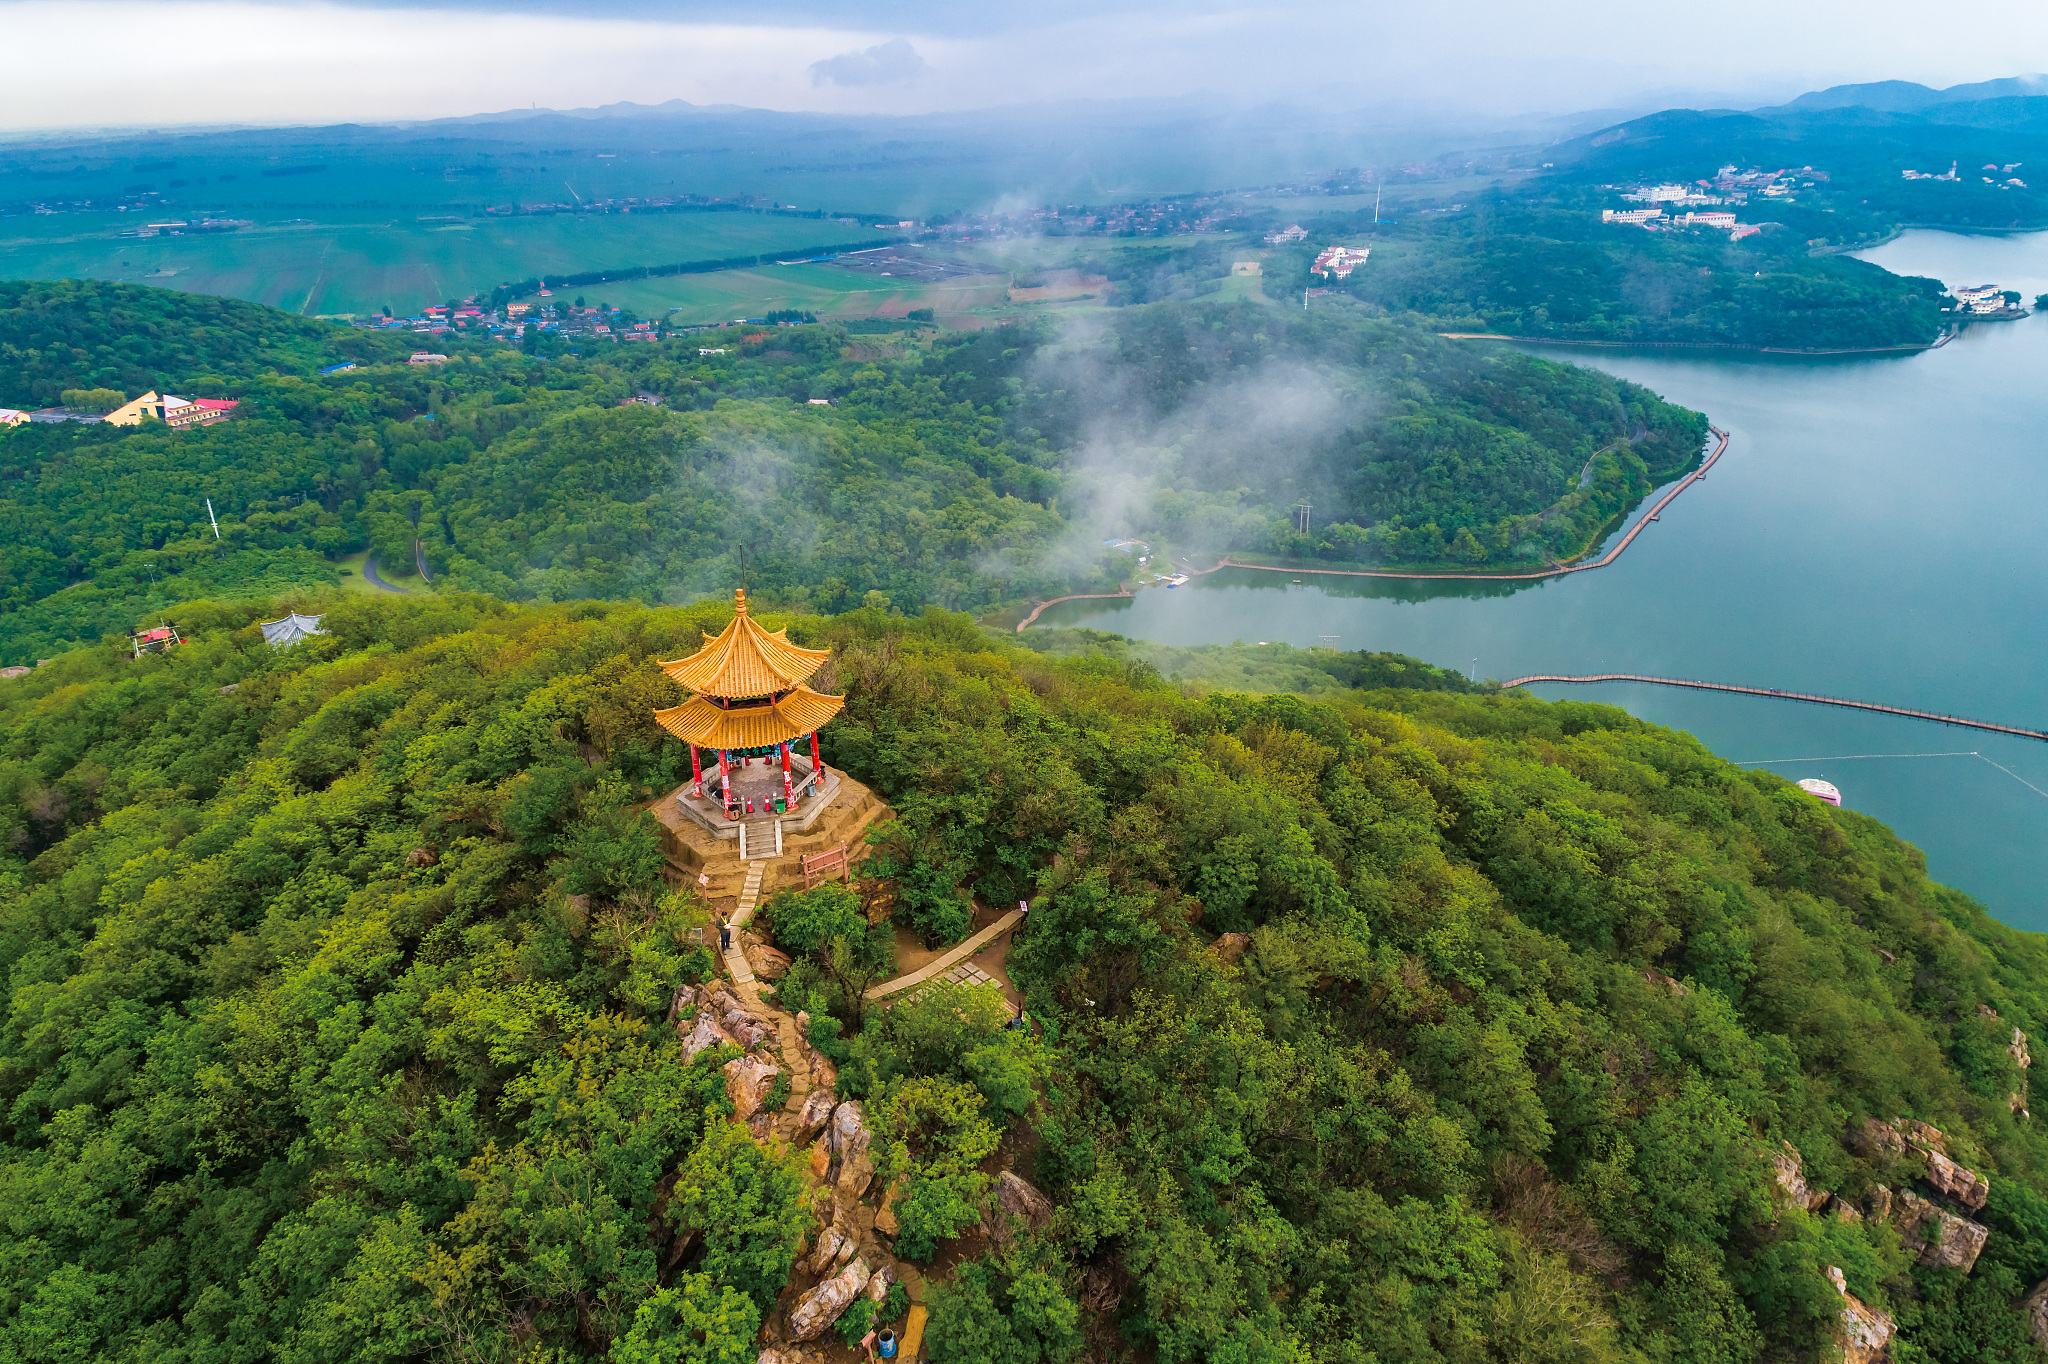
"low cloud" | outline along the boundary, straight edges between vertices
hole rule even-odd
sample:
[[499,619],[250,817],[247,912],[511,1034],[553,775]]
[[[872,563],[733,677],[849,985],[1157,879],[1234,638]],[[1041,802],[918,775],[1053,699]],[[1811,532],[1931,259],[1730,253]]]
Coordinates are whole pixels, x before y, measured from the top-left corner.
[[810,64],[809,70],[813,86],[869,87],[909,82],[931,69],[907,39],[898,37],[860,51],[848,52]]

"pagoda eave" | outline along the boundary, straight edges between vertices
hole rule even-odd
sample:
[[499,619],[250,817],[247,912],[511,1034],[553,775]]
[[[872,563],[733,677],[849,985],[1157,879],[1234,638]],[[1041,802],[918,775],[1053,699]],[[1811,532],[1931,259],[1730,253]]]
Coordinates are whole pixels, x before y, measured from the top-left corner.
[[693,697],[678,706],[654,712],[654,718],[667,733],[701,748],[724,751],[772,747],[815,732],[843,709],[844,697],[824,695],[800,685],[773,702],[727,708],[704,696]]

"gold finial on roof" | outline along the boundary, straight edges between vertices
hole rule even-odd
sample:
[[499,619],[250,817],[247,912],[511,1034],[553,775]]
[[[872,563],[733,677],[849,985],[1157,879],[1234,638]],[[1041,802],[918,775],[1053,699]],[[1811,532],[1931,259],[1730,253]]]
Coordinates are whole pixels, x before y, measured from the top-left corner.
[[748,614],[746,599],[746,588],[742,586],[735,590],[735,610],[737,615],[744,616]]

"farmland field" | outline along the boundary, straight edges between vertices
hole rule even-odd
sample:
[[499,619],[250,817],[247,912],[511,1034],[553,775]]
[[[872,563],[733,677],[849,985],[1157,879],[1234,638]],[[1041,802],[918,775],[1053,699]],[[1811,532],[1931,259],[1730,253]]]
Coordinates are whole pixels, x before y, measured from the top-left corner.
[[835,221],[732,213],[569,215],[427,221],[397,220],[265,223],[229,234],[140,239],[115,235],[136,220],[131,215],[71,214],[0,222],[0,278],[85,278],[127,281],[246,299],[309,315],[364,313],[390,306],[402,313],[522,278],[769,252],[791,252],[875,234]]
[[674,309],[671,321],[680,325],[748,317],[776,309],[802,309],[835,318],[899,317],[916,308],[932,307],[943,316],[962,316],[1003,305],[1005,276],[993,274],[932,283],[900,280],[823,264],[804,264],[630,281],[616,286],[602,286],[605,301],[651,318]]

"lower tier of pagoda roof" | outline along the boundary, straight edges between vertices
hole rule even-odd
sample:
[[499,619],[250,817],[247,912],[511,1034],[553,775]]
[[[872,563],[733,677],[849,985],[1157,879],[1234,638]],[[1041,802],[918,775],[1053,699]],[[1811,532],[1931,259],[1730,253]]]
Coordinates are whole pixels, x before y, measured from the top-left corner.
[[845,698],[824,695],[800,685],[775,700],[735,704],[727,708],[704,696],[696,696],[675,707],[654,712],[654,718],[667,732],[698,747],[720,750],[768,747],[814,732],[841,710]]

